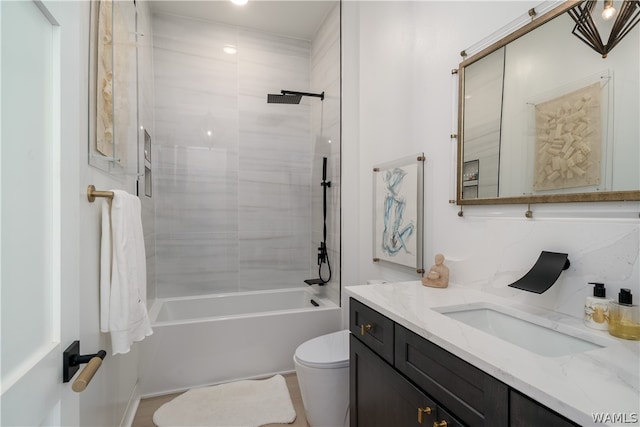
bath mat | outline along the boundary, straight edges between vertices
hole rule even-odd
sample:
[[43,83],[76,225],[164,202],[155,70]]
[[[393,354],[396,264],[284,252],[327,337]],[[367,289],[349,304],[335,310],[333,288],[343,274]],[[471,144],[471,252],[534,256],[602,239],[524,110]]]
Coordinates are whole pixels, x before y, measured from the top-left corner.
[[192,389],[161,406],[153,415],[153,422],[159,427],[198,426],[221,427],[256,427],[272,423],[291,423],[297,418],[284,377],[277,375],[268,379],[262,380],[244,380],[208,387]]

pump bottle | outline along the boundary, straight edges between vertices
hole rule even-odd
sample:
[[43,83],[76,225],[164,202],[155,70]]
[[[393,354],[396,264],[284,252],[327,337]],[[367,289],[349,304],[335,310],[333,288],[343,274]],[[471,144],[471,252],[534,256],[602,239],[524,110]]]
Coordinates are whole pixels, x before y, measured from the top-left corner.
[[585,301],[584,320],[585,325],[591,328],[605,331],[609,329],[609,304],[612,300],[610,298],[606,298],[606,290],[603,283],[589,283],[594,285],[593,292],[593,296],[588,296]]

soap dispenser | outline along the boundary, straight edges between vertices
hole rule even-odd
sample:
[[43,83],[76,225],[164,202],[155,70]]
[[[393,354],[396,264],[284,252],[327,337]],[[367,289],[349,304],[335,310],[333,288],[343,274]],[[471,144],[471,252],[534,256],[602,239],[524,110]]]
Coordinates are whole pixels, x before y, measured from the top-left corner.
[[614,336],[625,339],[636,340],[640,340],[640,306],[632,304],[632,295],[630,289],[622,288],[619,294],[618,302],[610,302],[610,314],[609,333]]
[[612,300],[606,297],[606,290],[603,283],[588,283],[594,285],[593,290],[593,296],[589,296],[586,298],[584,310],[584,321],[585,325],[591,328],[605,331],[609,329],[609,304]]

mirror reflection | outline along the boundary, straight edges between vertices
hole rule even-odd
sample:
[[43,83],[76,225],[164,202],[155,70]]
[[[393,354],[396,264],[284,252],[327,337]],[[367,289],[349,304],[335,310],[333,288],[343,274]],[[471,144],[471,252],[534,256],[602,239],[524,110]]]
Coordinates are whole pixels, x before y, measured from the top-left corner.
[[640,45],[640,30],[636,27],[604,58],[571,33],[575,24],[564,8],[549,13],[559,15],[551,20],[541,19],[542,25],[535,22],[475,56],[463,61],[460,66],[461,89],[460,100],[458,204],[505,203],[604,200],[640,200],[640,172],[638,166],[640,155],[640,137],[638,119],[640,112],[638,76],[640,72],[638,49]]

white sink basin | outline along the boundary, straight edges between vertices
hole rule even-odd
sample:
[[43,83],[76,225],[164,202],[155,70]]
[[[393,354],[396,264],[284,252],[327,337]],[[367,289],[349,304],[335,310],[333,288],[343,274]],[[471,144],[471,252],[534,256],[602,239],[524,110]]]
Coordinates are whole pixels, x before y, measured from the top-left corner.
[[[465,324],[537,354],[548,357],[556,357],[598,349],[606,346],[606,340],[590,339],[574,336],[566,332],[550,327],[544,325],[546,319],[532,319],[536,317],[525,313],[527,320],[520,318],[519,314],[509,314],[505,308],[487,304],[476,304],[474,305],[439,307],[434,310]],[[600,344],[593,341],[600,341]]]

